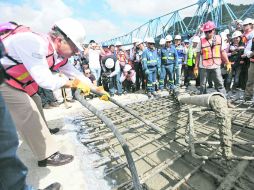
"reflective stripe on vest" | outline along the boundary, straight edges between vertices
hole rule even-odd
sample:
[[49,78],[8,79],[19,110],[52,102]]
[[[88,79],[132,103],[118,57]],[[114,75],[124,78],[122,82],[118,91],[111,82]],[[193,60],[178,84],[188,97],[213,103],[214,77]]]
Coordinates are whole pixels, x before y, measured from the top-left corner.
[[222,41],[220,36],[216,35],[215,38],[214,43],[213,41],[214,45],[211,45],[206,38],[202,38],[201,41],[201,51],[203,60],[202,61],[203,66],[206,67],[214,65],[214,64],[219,65],[221,64],[221,41]]
[[147,64],[153,63],[157,63],[157,60],[151,60],[147,61]]
[[[11,78],[5,81],[5,82],[11,86],[17,89],[21,90],[25,92],[30,96],[32,96],[38,92],[38,85],[31,76],[23,64],[24,63],[20,63],[14,59],[8,56],[6,57],[17,64],[15,65],[13,65],[7,68],[6,69],[6,74]],[[55,71],[68,62],[68,59],[65,59],[55,65],[54,54],[54,50],[50,42],[47,43],[49,43],[48,48],[48,56],[46,56],[49,68],[51,69],[49,70]]]

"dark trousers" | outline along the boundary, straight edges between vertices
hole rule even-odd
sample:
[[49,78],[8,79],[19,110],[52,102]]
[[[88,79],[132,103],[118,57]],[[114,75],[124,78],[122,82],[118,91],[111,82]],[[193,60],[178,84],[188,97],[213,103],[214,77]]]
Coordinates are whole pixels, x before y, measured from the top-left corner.
[[48,104],[52,102],[56,102],[56,100],[52,91],[53,90],[50,90],[39,87],[39,89],[38,93],[41,98],[42,103],[43,107],[45,104]]
[[140,86],[142,82],[142,89],[145,89],[145,79],[142,68],[142,64],[139,62],[135,62],[134,65],[134,69],[136,73],[136,90],[140,90]]

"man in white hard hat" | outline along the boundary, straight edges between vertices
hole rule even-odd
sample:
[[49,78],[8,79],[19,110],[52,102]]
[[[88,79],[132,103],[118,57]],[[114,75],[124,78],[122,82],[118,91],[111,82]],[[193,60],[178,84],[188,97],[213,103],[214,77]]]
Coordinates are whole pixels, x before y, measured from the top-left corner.
[[[9,78],[0,88],[4,99],[10,111],[10,113],[19,132],[38,160],[38,166],[42,167],[49,166],[58,166],[66,164],[73,160],[73,156],[60,153],[56,142],[49,132],[46,124],[42,117],[43,112],[40,98],[37,93],[39,86],[47,89],[54,90],[63,87],[75,87],[80,86],[84,92],[89,92],[92,85],[89,79],[83,76],[83,74],[76,70],[72,64],[68,62],[68,58],[74,55],[79,49],[82,50],[82,44],[85,38],[85,31],[81,23],[71,18],[66,18],[55,23],[48,35],[41,35],[28,31],[20,31],[17,33],[14,32],[3,40],[3,42],[8,53],[2,60],[2,64]],[[66,76],[53,75],[51,71],[59,71]],[[69,78],[77,78],[75,81],[69,80]]]
[[157,69],[159,75],[161,74],[160,61],[156,50],[154,44],[155,46],[155,42],[154,39],[150,37],[151,38],[147,38],[147,42],[148,46],[146,50],[143,52],[142,57],[142,63],[143,69],[145,73],[147,76],[147,94],[149,98],[153,96],[157,96],[157,94],[155,91],[155,87],[157,75]]
[[159,81],[159,86],[160,90],[163,90],[164,86],[164,81],[167,73],[169,76],[168,84],[166,86],[166,88],[170,90],[170,91],[174,89],[174,68],[177,67],[178,63],[178,55],[177,51],[173,45],[172,43],[173,39],[171,35],[167,35],[165,39],[166,42],[165,47],[162,48],[160,54],[159,54],[161,62],[161,73]]
[[174,41],[175,47],[177,51],[178,55],[178,65],[176,65],[175,70],[175,78],[176,76],[175,83],[176,87],[179,87],[181,82],[181,78],[182,66],[183,66],[185,62],[186,64],[185,58],[186,58],[185,54],[186,56],[186,51],[185,47],[181,44],[181,39],[182,39],[180,35],[176,35]]

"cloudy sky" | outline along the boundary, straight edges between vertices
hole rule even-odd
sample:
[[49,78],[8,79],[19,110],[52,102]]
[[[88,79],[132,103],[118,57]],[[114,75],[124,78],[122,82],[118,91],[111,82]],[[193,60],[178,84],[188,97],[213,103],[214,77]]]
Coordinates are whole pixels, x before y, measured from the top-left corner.
[[[72,17],[81,21],[85,26],[87,34],[87,41],[94,39],[97,41],[103,41],[127,33],[151,19],[186,6],[197,2],[199,0],[119,0],[0,0],[0,22],[13,21],[30,26],[34,30],[40,32],[47,32],[55,21],[65,17]],[[225,0],[226,2],[236,4],[248,4],[253,3],[253,0]],[[194,8],[182,13],[184,15],[193,14],[195,7]]]

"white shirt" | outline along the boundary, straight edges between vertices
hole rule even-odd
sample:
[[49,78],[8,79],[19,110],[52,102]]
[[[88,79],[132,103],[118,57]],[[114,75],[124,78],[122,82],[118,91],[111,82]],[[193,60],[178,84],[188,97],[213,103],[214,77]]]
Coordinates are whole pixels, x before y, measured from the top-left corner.
[[101,51],[100,50],[96,50],[95,48],[95,50],[91,49],[89,49],[89,68],[92,69],[97,69],[101,68],[100,63],[100,55]]
[[[46,57],[48,53],[48,41],[40,36],[36,34],[29,32],[25,32],[23,33],[19,33],[9,37],[3,42],[8,53],[8,54],[19,62],[24,64],[25,67],[31,76],[40,87],[47,89],[54,90],[59,88],[63,86],[67,83],[68,79],[57,75],[53,75],[49,68],[48,63]],[[81,73],[76,70],[74,66],[69,63],[58,69],[68,77],[74,77],[79,79],[89,84],[92,82]],[[17,64],[8,59],[9,58],[4,57],[1,61],[2,61],[2,65],[6,68],[12,65]],[[56,64],[62,61],[63,59],[59,57],[54,50],[54,56]]]
[[252,40],[249,40],[247,43],[247,45],[245,49],[244,48],[244,53],[249,59],[251,57],[251,53],[252,53],[251,49],[252,45]]

